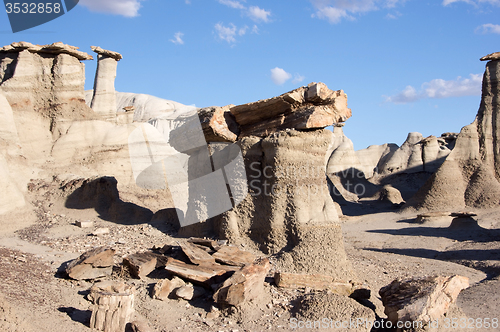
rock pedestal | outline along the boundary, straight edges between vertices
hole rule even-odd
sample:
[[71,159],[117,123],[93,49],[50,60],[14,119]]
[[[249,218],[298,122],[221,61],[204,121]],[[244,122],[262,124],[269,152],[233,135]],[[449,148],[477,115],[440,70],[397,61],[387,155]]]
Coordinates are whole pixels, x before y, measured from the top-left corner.
[[121,54],[112,51],[104,50],[99,47],[92,46],[91,49],[98,54],[98,63],[94,85],[94,92],[91,104],[91,108],[97,113],[101,115],[104,119],[115,122],[116,120],[116,95],[114,83],[116,77],[117,63],[122,58]]
[[[220,139],[225,136],[230,142],[233,138],[226,129],[237,128],[229,131],[238,135],[236,143],[240,146],[244,160],[249,193],[241,203],[231,210],[212,219],[213,223],[197,224],[180,230],[183,235],[193,236],[206,235],[212,230],[220,238],[229,239],[231,243],[242,243],[257,247],[264,252],[276,256],[276,263],[283,272],[316,273],[329,275],[341,280],[350,280],[353,274],[344,251],[342,234],[337,212],[329,191],[325,175],[327,158],[332,149],[333,133],[323,128],[345,120],[352,115],[347,106],[347,98],[343,91],[331,91],[322,83],[311,83],[306,87],[302,87],[277,97],[228,108],[232,117],[200,115],[210,137],[216,136]],[[222,118],[231,122],[223,123]]]

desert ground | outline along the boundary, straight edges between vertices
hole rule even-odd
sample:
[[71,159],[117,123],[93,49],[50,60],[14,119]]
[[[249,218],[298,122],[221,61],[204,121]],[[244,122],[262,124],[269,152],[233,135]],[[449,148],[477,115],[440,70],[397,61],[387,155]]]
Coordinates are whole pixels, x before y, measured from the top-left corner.
[[[174,242],[177,236],[165,222],[135,224],[132,219],[128,225],[118,224],[101,219],[94,209],[78,210],[64,208],[63,198],[52,200],[43,192],[33,194],[33,211],[26,214],[12,214],[2,218],[0,259],[2,279],[0,290],[2,295],[0,325],[2,331],[22,332],[41,331],[67,332],[88,331],[92,304],[85,298],[93,282],[69,280],[62,271],[66,263],[91,247],[109,245],[115,248],[119,256]],[[362,301],[359,309],[369,319],[386,317],[378,290],[397,278],[410,278],[431,275],[461,275],[470,278],[470,287],[460,293],[456,305],[448,314],[460,318],[498,318],[500,303],[498,297],[500,266],[500,223],[497,209],[475,210],[477,223],[450,228],[452,217],[442,217],[422,225],[415,222],[416,214],[392,212],[373,213],[373,203],[360,203],[359,206],[350,206],[341,221],[347,255],[359,279],[367,284],[372,291],[370,299]],[[191,301],[180,299],[162,301],[150,298],[151,287],[165,275],[158,269],[143,280],[134,279],[116,267],[111,278],[132,283],[137,289],[135,317],[148,322],[155,331],[296,331],[290,319],[295,318],[307,321],[307,313],[316,312],[316,317],[336,318],[338,308],[331,299],[319,300],[305,312],[301,305],[307,296],[317,292],[309,289],[283,290],[274,285],[271,271],[265,283],[265,292],[259,300],[239,308],[218,308],[208,294]],[[75,226],[75,220],[93,220],[96,226],[88,229]],[[95,228],[109,227],[110,234],[93,236]],[[476,328],[479,332],[497,330]]]

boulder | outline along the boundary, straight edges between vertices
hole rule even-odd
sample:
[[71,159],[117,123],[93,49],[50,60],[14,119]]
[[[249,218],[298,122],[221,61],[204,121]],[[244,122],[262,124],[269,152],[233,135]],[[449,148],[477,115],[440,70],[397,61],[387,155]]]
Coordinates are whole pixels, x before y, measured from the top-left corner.
[[97,278],[111,275],[112,269],[114,262],[113,258],[114,256],[115,250],[105,247],[100,247],[87,251],[78,258],[70,262],[66,268],[66,272],[69,277],[73,279],[80,280],[95,279]]
[[181,287],[185,286],[185,282],[181,279],[177,277],[173,277],[172,279],[164,279],[155,284],[152,294],[152,298],[164,301],[168,299],[175,290]]
[[442,318],[447,311],[450,305],[455,302],[461,290],[466,289],[469,285],[468,277],[456,276],[447,277],[445,276],[432,276],[418,279],[399,280],[395,280],[390,284],[380,289],[379,293],[385,308],[385,313],[390,321],[395,325],[398,321],[405,322],[420,322],[424,325],[432,321]]
[[216,302],[218,303],[235,306],[241,305],[245,302],[253,300],[261,297],[264,291],[264,281],[266,276],[270,269],[270,264],[269,259],[265,258],[260,261],[244,267],[240,270],[235,272],[231,277],[227,279],[215,293],[213,297]]

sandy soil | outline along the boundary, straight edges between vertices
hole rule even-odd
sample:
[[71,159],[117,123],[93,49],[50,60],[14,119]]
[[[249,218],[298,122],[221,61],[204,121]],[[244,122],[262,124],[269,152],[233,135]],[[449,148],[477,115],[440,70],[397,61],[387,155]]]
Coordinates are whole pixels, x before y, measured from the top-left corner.
[[[265,292],[257,303],[250,303],[241,308],[216,308],[208,295],[193,301],[176,300],[162,301],[152,299],[150,293],[154,284],[166,275],[161,271],[155,271],[145,280],[125,279],[137,287],[136,318],[147,321],[157,331],[291,331],[290,319],[295,317],[314,317],[315,308],[324,315],[334,315],[341,309],[367,318],[386,317],[377,290],[399,277],[415,277],[427,275],[461,275],[469,277],[471,286],[460,294],[453,312],[469,318],[500,318],[500,302],[498,298],[500,267],[500,210],[475,211],[477,222],[450,228],[451,218],[442,218],[423,224],[416,224],[415,215],[392,212],[374,213],[373,209],[360,205],[345,209],[356,212],[342,218],[342,226],[347,254],[359,279],[369,285],[372,291],[371,299],[360,304],[349,298],[341,299],[324,295],[314,297],[309,290],[284,290],[274,287],[271,278],[266,279]],[[67,262],[94,246],[110,245],[117,249],[117,267],[124,255],[175,241],[173,230],[160,222],[149,224],[117,224],[102,220],[94,210],[65,209],[62,201],[33,196],[32,211],[16,213],[1,217],[0,222],[0,331],[19,332],[45,331],[56,332],[89,331],[90,303],[85,296],[92,283],[66,279],[61,272]],[[94,228],[79,228],[74,225],[75,220],[94,220]],[[98,227],[108,227],[111,233],[98,236],[91,235]],[[111,278],[120,279],[125,277],[123,270],[116,268]],[[496,329],[474,329],[478,331],[493,331]]]

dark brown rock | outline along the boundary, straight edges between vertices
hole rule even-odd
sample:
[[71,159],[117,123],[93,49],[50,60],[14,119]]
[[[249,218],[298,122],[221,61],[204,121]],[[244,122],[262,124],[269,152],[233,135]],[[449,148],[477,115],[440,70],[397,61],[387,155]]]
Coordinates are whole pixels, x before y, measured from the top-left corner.
[[156,256],[146,252],[147,253],[139,253],[133,254],[128,256],[123,259],[123,264],[129,268],[132,276],[135,278],[143,279],[145,277],[155,269],[157,264],[157,260]]
[[111,275],[113,263],[114,263],[113,258],[115,251],[107,247],[100,247],[88,251],[69,263],[66,269],[66,273],[70,278],[78,280],[95,279],[97,278]]

